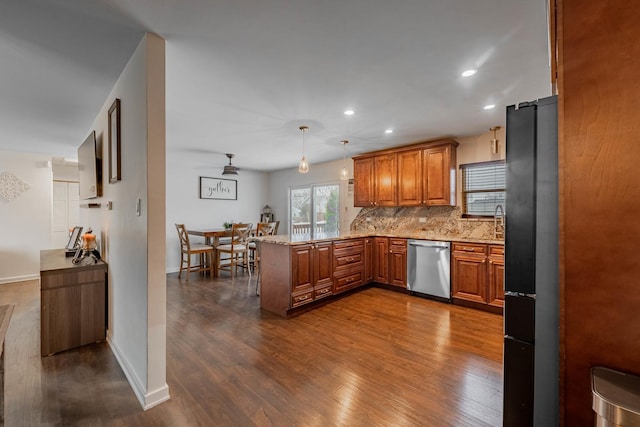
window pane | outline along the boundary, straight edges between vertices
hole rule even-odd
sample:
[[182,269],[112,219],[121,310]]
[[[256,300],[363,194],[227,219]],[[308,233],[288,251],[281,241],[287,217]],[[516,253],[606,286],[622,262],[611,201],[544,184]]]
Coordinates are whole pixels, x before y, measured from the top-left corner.
[[466,213],[470,215],[493,216],[497,205],[500,204],[504,209],[505,203],[505,191],[500,192],[492,192],[470,193],[466,193]]
[[325,233],[327,232],[334,233],[338,231],[338,185],[328,185],[326,186],[318,186],[314,187],[315,233]]
[[464,204],[464,214],[478,216],[493,216],[497,205],[501,204],[504,210],[506,180],[505,179],[506,166],[504,161],[497,161],[497,162],[470,164],[461,166],[463,174],[463,183],[462,181]]
[[315,186],[291,189],[290,192],[290,212],[291,216],[290,220],[291,228],[290,233],[293,235],[299,235],[303,234],[315,236],[325,233],[334,233],[339,231],[339,185],[323,185],[321,186]]
[[291,189],[291,234],[309,234],[311,230],[311,188],[299,188],[295,189]]

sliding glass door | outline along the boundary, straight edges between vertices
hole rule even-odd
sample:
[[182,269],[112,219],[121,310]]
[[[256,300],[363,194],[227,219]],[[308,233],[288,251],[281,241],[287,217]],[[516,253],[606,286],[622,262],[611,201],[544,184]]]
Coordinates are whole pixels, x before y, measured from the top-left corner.
[[321,236],[325,233],[335,233],[339,231],[339,211],[338,207],[339,199],[339,185],[335,184],[329,185],[315,185],[290,189],[290,235],[304,235]]

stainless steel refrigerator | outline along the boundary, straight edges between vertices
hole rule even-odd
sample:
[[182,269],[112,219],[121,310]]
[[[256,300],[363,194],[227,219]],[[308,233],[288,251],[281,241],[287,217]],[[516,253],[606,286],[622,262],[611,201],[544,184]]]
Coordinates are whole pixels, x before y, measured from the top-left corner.
[[507,107],[506,142],[505,298],[504,317],[504,399],[503,426],[556,426],[559,422],[559,288],[558,245],[558,154],[557,97],[553,96],[535,101]]

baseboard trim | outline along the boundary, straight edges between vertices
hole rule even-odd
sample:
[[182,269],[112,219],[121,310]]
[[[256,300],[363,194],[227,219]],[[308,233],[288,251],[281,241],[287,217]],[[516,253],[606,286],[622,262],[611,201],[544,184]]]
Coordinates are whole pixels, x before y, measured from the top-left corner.
[[34,275],[16,276],[14,277],[0,278],[0,285],[5,284],[17,282],[23,282],[28,281],[37,280],[41,277],[40,276],[39,274],[32,274]]
[[107,340],[112,352],[116,358],[128,381],[141,406],[145,411],[154,407],[170,399],[169,389],[166,383],[161,387],[150,392],[146,391],[142,383],[131,366],[127,359],[112,338],[110,334],[107,335]]

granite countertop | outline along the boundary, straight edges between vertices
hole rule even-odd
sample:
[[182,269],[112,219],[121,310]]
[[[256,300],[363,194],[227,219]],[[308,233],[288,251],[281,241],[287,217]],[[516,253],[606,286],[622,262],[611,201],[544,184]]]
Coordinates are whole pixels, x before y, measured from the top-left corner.
[[425,240],[445,241],[469,243],[492,244],[504,245],[504,240],[500,239],[487,239],[460,237],[442,235],[431,232],[397,233],[388,233],[380,232],[374,233],[352,232],[346,233],[323,233],[318,235],[312,236],[308,234],[294,235],[281,235],[258,237],[252,238],[254,240],[266,243],[285,245],[294,245],[318,242],[369,237],[380,237],[403,238]]

